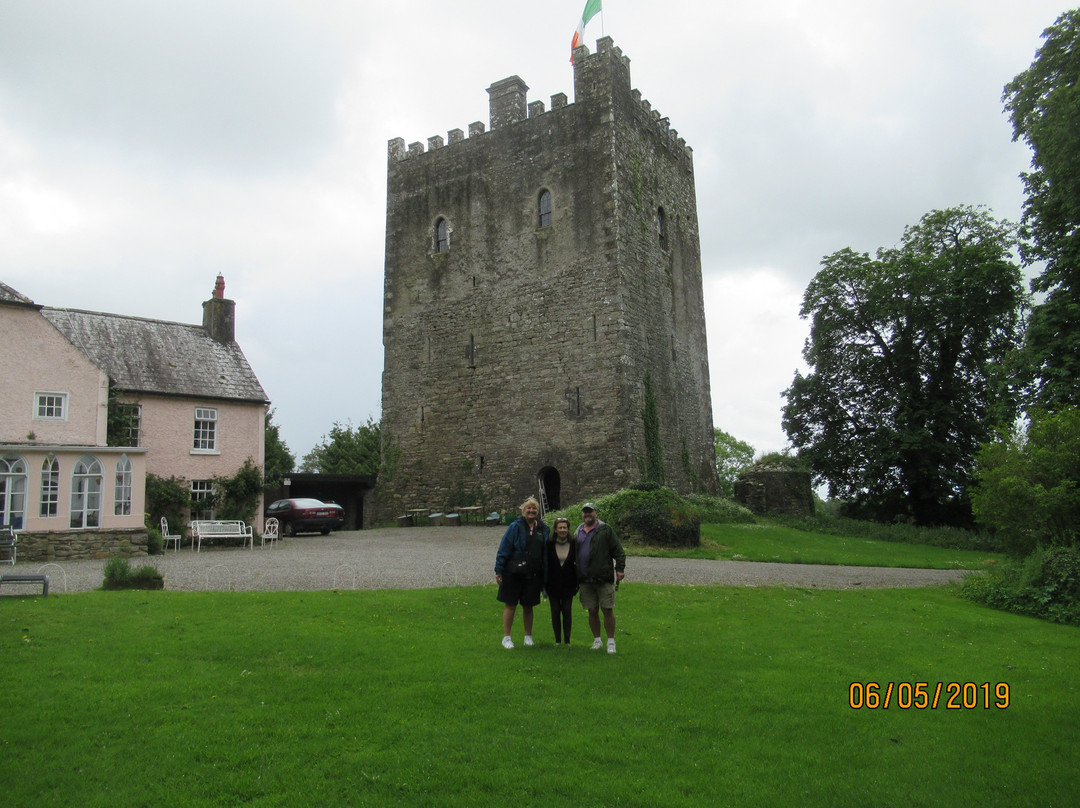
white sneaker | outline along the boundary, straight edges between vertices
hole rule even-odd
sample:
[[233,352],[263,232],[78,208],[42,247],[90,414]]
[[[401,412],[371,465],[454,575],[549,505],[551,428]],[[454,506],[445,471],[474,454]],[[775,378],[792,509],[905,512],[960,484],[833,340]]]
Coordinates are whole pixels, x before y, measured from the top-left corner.
[[527,647],[532,647],[534,644],[533,638],[529,635],[524,635],[524,645]]
[[600,637],[595,637],[590,650],[599,650],[602,646],[602,641]]
[[502,640],[502,644],[504,648],[509,649],[514,649],[514,644],[510,636],[505,636]]
[[609,638],[607,642],[607,654],[616,654],[616,648],[615,639]]

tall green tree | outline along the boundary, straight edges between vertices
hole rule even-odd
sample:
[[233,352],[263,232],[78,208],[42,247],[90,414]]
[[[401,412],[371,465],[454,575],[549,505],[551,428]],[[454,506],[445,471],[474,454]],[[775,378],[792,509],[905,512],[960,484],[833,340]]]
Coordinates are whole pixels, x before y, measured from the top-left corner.
[[279,426],[273,422],[275,410],[269,410],[265,417],[264,481],[267,486],[276,486],[280,484],[285,476],[295,469],[295,457],[281,438]]
[[1080,80],[1080,8],[1061,14],[1053,25],[1042,33],[1044,42],[1030,67],[1005,86],[1002,99],[1013,126],[1013,140],[1024,139],[1032,149],[1031,171],[1021,174],[1026,193],[1023,213],[1021,254],[1026,264],[1043,262],[1045,268],[1032,282],[1032,291],[1045,293],[1045,300],[1033,309],[1023,352],[1034,383],[1034,406],[1051,410],[1070,404],[1080,404]]
[[996,425],[1012,421],[1018,409],[1017,397],[1006,383],[1005,361],[1019,344],[1021,318],[1026,301],[1019,268],[1010,254],[1015,242],[1013,228],[974,206],[929,212],[917,225],[906,228],[899,247],[878,250],[876,258],[845,249],[826,257],[805,293],[800,315],[813,323],[803,354],[812,369],[809,375],[795,374],[783,412],[783,427],[819,482],[828,482],[830,497],[858,501],[876,518],[909,517],[922,524],[962,521],[952,508],[968,484],[978,446],[993,436]]
[[1015,555],[1024,555],[1040,544],[1080,545],[1080,409],[1067,407],[1053,414],[1035,413],[1025,429],[1003,430],[998,439],[984,445],[978,454],[972,504],[978,523],[996,531]]
[[717,474],[723,496],[730,498],[734,496],[734,485],[740,472],[752,464],[756,450],[749,443],[739,440],[732,435],[718,428],[714,428],[714,444]]
[[330,431],[302,460],[301,471],[334,474],[376,475],[379,471],[381,448],[380,424],[369,417],[367,423],[355,427],[350,423],[335,422]]

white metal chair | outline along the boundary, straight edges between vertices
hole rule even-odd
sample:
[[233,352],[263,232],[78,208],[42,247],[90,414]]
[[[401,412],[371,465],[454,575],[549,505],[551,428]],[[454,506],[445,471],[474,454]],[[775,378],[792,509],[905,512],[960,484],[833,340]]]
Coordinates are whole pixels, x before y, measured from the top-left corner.
[[178,552],[182,537],[178,534],[170,534],[167,519],[163,516],[161,519],[161,532],[163,540],[164,549],[166,549],[171,541],[175,544],[174,552]]
[[16,563],[17,549],[17,534],[12,527],[9,525],[0,527],[0,555],[7,556],[0,558],[0,563],[8,563],[13,565]]
[[269,541],[272,546],[280,540],[279,533],[279,522],[276,517],[272,517],[266,520],[262,537],[262,545],[264,548]]

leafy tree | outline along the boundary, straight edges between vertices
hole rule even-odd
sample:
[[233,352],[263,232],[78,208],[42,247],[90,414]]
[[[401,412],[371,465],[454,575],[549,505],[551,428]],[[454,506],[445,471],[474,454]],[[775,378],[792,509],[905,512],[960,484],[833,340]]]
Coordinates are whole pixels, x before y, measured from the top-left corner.
[[983,446],[978,455],[975,475],[977,482],[972,494],[972,506],[979,523],[996,531],[1005,541],[1011,552],[1020,555],[1030,552],[1039,544],[1080,545],[1080,408],[1066,408],[1055,414],[1035,414],[1025,431],[1018,429],[1003,431],[997,440]]
[[269,410],[265,417],[265,443],[264,464],[265,486],[278,486],[285,476],[295,469],[295,458],[284,441],[280,437],[280,430],[277,424],[273,423],[274,410]]
[[718,428],[714,428],[714,443],[717,473],[723,497],[731,498],[734,494],[734,485],[740,472],[752,464],[755,453],[755,449],[749,444]]
[[1010,254],[1015,239],[1010,225],[995,220],[981,208],[962,207],[928,213],[917,225],[906,228],[898,248],[878,250],[876,258],[845,249],[826,257],[805,293],[800,316],[813,320],[804,355],[812,370],[809,375],[795,374],[783,412],[783,427],[818,481],[827,481],[831,498],[854,500],[877,519],[912,518],[921,525],[963,521],[953,510],[969,481],[978,446],[992,436],[997,425],[1011,421],[1017,412],[1016,394],[1005,385],[1005,360],[1017,346],[1025,298],[1020,272]]
[[379,472],[381,447],[380,424],[369,417],[366,424],[354,428],[351,423],[344,425],[336,421],[330,431],[302,460],[301,471],[334,474],[375,475]]
[[232,477],[213,476],[214,506],[217,519],[237,519],[250,522],[254,517],[257,509],[258,496],[263,492],[263,474],[252,458],[248,458]]
[[110,380],[107,396],[107,431],[106,444],[111,447],[123,447],[136,445],[139,425],[139,407],[138,403],[123,402],[119,399],[120,394]]
[[192,504],[190,485],[187,481],[176,477],[163,478],[147,472],[145,484],[145,504],[151,524],[160,527],[160,517],[168,518],[171,533],[179,533],[188,522]]
[[1021,174],[1027,196],[1023,210],[1021,254],[1026,264],[1045,262],[1043,272],[1032,281],[1032,291],[1046,293],[1045,300],[1033,309],[1024,354],[1035,382],[1035,406],[1052,410],[1068,404],[1080,404],[1080,82],[1080,8],[1065,12],[1043,34],[1044,42],[1031,66],[1005,86],[1002,100],[1011,119],[1014,141],[1023,138],[1032,149],[1032,171]]

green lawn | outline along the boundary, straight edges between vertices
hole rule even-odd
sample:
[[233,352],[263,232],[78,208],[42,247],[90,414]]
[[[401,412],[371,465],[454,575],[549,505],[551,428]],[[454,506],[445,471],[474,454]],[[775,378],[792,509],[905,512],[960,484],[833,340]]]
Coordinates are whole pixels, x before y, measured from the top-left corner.
[[[956,597],[952,589],[813,591],[784,588],[669,587],[629,584],[619,591],[619,654],[588,651],[584,615],[575,612],[575,648],[553,647],[544,603],[537,614],[537,648],[503,650],[494,586],[408,591],[269,593],[98,592],[42,598],[0,598],[0,781],[6,806],[530,806],[644,806],[761,805],[840,806],[1071,806],[1080,790],[1080,630],[985,609]],[[898,706],[853,709],[848,705],[851,682],[902,683],[946,684],[936,709]],[[967,709],[947,709],[948,683],[990,683],[989,707],[976,689]],[[999,682],[1009,685],[1009,707],[997,708]]]
[[814,564],[976,570],[1004,561],[1005,555],[983,551],[958,550],[932,546],[820,534],[767,523],[763,524],[705,524],[701,526],[702,545],[692,550],[672,550],[650,547],[627,547],[629,553],[641,555]]

